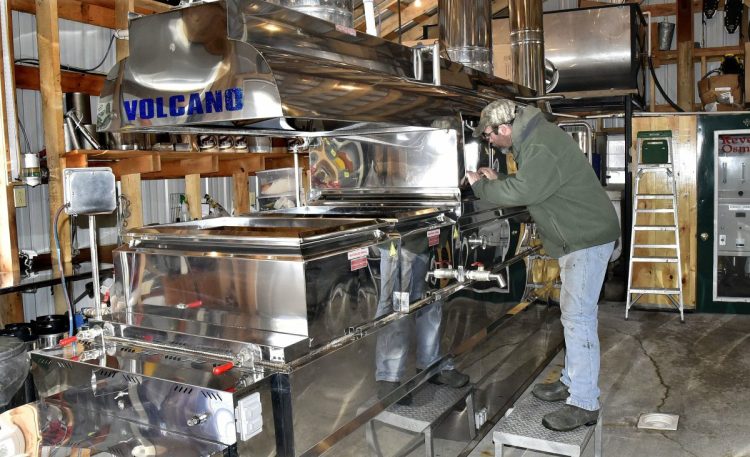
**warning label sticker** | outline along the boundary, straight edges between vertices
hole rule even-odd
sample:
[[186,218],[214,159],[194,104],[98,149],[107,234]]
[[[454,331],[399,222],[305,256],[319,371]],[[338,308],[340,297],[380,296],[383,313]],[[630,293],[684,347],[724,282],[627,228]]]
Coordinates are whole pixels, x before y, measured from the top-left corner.
[[361,258],[357,259],[351,260],[351,271],[354,271],[363,268],[367,266],[367,258]]
[[431,247],[439,244],[440,233],[440,229],[435,229],[427,232],[428,244]]
[[349,260],[364,258],[366,258],[368,254],[368,249],[366,248],[360,248],[350,251],[349,251],[347,255]]

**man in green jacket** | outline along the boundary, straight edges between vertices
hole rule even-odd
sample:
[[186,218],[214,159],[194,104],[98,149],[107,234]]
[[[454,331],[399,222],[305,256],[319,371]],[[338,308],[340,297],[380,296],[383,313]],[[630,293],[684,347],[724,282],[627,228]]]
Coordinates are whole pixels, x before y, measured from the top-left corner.
[[609,260],[620,231],[617,214],[585,156],[571,137],[557,126],[547,121],[539,108],[519,106],[507,99],[490,103],[483,111],[474,136],[480,136],[505,152],[511,150],[519,169],[517,174],[499,177],[492,169],[483,168],[475,172],[467,172],[467,178],[476,196],[502,206],[526,206],[535,222],[547,254],[559,260],[562,283],[560,298],[561,316],[566,347],[565,366],[560,380],[550,384],[537,384],[532,391],[535,396],[546,401],[567,401],[562,408],[545,416],[542,423],[551,430],[565,431],[596,423],[600,406],[598,382],[600,359],[597,325],[597,303]]

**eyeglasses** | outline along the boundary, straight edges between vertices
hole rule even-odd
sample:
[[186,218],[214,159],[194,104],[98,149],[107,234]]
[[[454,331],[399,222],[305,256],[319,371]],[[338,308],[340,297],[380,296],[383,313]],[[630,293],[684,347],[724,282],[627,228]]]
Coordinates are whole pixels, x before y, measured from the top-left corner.
[[482,139],[486,141],[489,141],[490,139],[490,135],[494,133],[496,135],[500,134],[499,133],[499,126],[495,126],[491,131],[490,133],[484,132],[482,132]]

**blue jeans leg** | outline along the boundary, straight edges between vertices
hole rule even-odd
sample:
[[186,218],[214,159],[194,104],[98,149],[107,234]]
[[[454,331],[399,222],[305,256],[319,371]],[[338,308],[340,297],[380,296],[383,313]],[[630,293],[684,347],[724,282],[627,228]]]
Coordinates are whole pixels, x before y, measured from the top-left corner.
[[559,259],[562,283],[560,302],[566,352],[565,357],[565,367],[562,373],[561,381],[569,387],[570,395],[566,403],[591,411],[599,409],[599,393],[598,382],[600,362],[600,350],[597,325],[598,299],[606,272],[608,262],[614,247],[614,242],[572,252]]

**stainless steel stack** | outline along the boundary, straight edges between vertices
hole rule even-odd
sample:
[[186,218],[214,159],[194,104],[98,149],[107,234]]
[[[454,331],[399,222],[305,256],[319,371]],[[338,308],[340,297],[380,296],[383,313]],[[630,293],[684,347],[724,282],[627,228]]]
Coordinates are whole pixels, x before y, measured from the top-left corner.
[[[33,407],[41,428],[66,427],[66,434],[43,434],[38,446],[63,450],[88,449],[120,455],[219,455],[280,456],[319,455],[345,445],[372,419],[453,362],[476,355],[486,339],[510,314],[493,300],[518,291],[507,285],[508,266],[532,252],[521,247],[525,209],[501,209],[476,200],[461,181],[466,169],[496,165],[500,158],[471,138],[469,126],[490,99],[515,96],[517,87],[430,54],[369,36],[337,30],[334,25],[261,0],[228,0],[198,4],[130,22],[130,56],[111,71],[99,102],[99,129],[120,132],[143,131],[291,137],[294,154],[310,154],[310,206],[279,213],[222,218],[132,229],[114,255],[116,281],[111,291],[111,306],[73,340],[32,354],[33,373],[42,401]],[[376,380],[386,364],[400,364],[402,387],[379,399]],[[495,415],[501,395],[494,393],[478,400]],[[525,381],[542,361],[518,369]],[[433,353],[427,366],[414,366],[424,350]],[[508,381],[506,401],[521,386]],[[454,300],[471,295],[470,305]],[[543,353],[555,348],[545,342]]]

